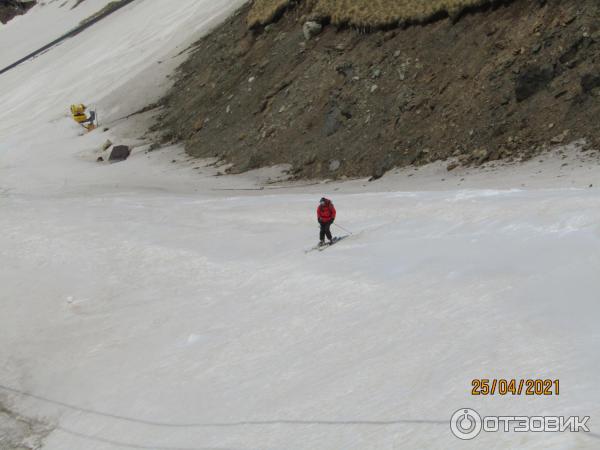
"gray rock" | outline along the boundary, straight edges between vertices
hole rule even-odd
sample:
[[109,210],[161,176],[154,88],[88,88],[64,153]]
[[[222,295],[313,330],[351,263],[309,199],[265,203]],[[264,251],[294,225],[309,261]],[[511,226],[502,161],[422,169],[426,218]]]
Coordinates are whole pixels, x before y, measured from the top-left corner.
[[338,160],[332,160],[331,162],[330,160],[329,169],[332,173],[333,172],[337,171],[340,167],[341,166],[341,162]]
[[328,137],[334,134],[339,130],[342,125],[342,121],[343,117],[341,110],[337,107],[333,107],[326,115],[324,124],[323,129],[323,134]]
[[303,32],[306,40],[309,40],[316,36],[320,34],[323,28],[323,27],[320,23],[312,21],[309,21],[304,24],[303,28]]
[[127,159],[130,155],[131,154],[131,150],[129,146],[121,145],[117,145],[119,146],[114,146],[111,152],[109,157],[109,161],[123,161]]

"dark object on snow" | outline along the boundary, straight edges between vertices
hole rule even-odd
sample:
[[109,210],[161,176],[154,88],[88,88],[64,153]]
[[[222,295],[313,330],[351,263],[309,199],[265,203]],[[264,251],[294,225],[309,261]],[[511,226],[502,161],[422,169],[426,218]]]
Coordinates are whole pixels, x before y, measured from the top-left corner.
[[101,157],[98,157],[96,161],[99,162],[104,162],[104,158],[100,156]]
[[117,145],[119,146],[114,146],[111,152],[109,157],[109,161],[123,161],[127,159],[130,155],[131,153],[130,147],[122,145]]

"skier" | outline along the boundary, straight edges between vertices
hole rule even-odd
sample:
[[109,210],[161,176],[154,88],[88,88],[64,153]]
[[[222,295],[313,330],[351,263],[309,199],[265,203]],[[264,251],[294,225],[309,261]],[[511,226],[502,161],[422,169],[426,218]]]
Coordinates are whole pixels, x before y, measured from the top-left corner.
[[317,213],[318,221],[320,225],[320,240],[319,245],[321,246],[325,245],[325,236],[329,240],[329,244],[333,244],[334,241],[330,229],[331,225],[333,224],[336,217],[336,210],[333,204],[329,199],[325,198],[321,198],[319,205],[317,209]]

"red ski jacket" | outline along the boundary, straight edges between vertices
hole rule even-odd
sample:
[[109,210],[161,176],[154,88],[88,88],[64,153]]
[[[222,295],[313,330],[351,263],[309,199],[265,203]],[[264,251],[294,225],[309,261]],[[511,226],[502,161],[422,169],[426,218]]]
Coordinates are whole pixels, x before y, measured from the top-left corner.
[[336,217],[336,210],[332,202],[328,201],[324,206],[319,205],[317,209],[317,214],[319,222],[326,223],[332,222]]

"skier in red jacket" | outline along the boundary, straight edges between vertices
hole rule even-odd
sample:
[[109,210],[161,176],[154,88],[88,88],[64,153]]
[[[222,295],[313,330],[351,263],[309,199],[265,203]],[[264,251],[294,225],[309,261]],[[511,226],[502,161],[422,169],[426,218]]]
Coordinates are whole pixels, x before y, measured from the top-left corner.
[[336,217],[336,210],[333,204],[330,200],[326,198],[322,198],[317,209],[317,213],[318,221],[321,227],[320,232],[320,245],[324,245],[326,236],[330,244],[333,243],[333,238],[330,229],[331,225],[333,224]]

